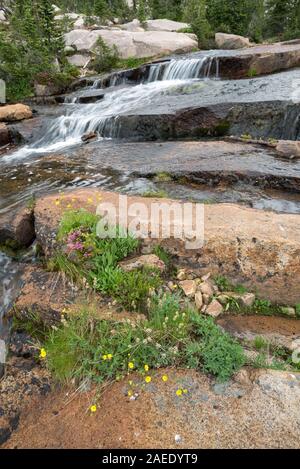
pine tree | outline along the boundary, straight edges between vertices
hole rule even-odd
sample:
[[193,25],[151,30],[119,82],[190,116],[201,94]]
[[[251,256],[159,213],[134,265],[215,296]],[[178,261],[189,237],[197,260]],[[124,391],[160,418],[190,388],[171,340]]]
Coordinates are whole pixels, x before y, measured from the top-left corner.
[[184,20],[190,23],[193,31],[197,36],[201,47],[205,47],[208,38],[211,32],[211,29],[207,19],[207,9],[206,0],[186,0],[185,4],[184,13]]
[[94,14],[99,17],[101,18],[105,18],[109,16],[110,12],[109,13],[109,8],[108,4],[106,0],[95,0],[94,7]]
[[9,24],[5,32],[0,34],[0,55],[1,59],[0,68],[0,78],[5,78],[9,96],[15,98],[19,98],[30,94],[35,81],[42,73],[43,79],[46,83],[64,81],[67,77],[66,73],[70,68],[65,58],[64,49],[64,42],[62,37],[62,33],[54,19],[54,12],[51,4],[51,0],[16,0]]
[[236,34],[245,35],[247,34],[248,27],[250,20],[250,12],[249,5],[251,8],[253,4],[253,0],[243,0],[207,0],[207,16],[210,23],[215,31],[232,33]]

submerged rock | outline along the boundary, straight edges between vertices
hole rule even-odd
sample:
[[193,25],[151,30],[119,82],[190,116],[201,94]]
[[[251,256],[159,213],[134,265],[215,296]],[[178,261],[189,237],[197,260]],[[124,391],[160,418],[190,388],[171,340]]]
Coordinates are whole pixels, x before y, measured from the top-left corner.
[[98,136],[96,132],[91,132],[84,134],[81,138],[82,141],[84,142],[88,142],[97,138],[97,136]]

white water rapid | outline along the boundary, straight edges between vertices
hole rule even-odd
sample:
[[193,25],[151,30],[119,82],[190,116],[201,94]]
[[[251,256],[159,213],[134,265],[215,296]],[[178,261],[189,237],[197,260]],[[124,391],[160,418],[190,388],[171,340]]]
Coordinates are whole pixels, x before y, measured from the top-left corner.
[[214,77],[218,77],[218,60],[214,57],[202,57],[192,59],[172,60],[166,63],[153,64],[150,68],[149,76],[145,83],[141,83],[135,86],[119,89],[106,93],[102,100],[92,104],[71,105],[65,114],[53,120],[44,131],[42,136],[32,144],[28,145],[13,153],[4,157],[6,160],[15,159],[24,159],[28,154],[52,152],[60,150],[80,143],[83,134],[91,132],[97,132],[100,138],[116,138],[118,130],[118,116],[126,114],[137,109],[142,109],[152,104],[154,98],[171,92],[181,87],[184,83],[209,77],[214,60],[216,73]]

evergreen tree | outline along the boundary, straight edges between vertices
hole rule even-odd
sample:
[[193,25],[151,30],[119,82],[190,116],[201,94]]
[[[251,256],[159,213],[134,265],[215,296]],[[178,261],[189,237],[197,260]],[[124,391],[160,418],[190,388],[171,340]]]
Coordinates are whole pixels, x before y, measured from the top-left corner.
[[62,34],[57,23],[54,19],[54,12],[51,4],[51,0],[16,0],[14,6],[8,27],[6,28],[5,32],[0,32],[0,55],[1,59],[0,68],[0,77],[6,80],[8,96],[17,99],[25,96],[31,93],[34,82],[40,74],[43,74],[44,81],[59,80],[65,80],[66,74],[70,68],[65,58],[64,51],[64,43],[62,38]]
[[197,36],[201,47],[205,47],[209,36],[211,33],[211,29],[209,23],[207,19],[207,9],[206,0],[186,0],[185,4],[184,13],[184,20],[190,23],[193,31]]
[[109,16],[110,14],[110,12],[108,4],[106,0],[95,0],[93,13],[101,18],[105,18]]
[[265,35],[268,37],[281,36],[285,38],[289,38],[296,37],[300,32],[300,0],[267,0],[266,8],[267,12],[266,24],[265,29]]
[[[250,23],[249,0],[207,0],[207,16],[210,23],[215,31],[225,32],[243,35],[247,34],[249,22]],[[253,0],[250,0],[250,5],[253,5]]]

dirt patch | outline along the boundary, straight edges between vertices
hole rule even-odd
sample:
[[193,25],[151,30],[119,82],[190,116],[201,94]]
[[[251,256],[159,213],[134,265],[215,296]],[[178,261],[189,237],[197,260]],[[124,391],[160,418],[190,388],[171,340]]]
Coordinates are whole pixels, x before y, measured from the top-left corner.
[[228,316],[218,320],[218,324],[231,333],[243,333],[245,330],[258,335],[264,334],[277,333],[288,337],[300,335],[300,321],[296,319],[291,319],[272,316]]

